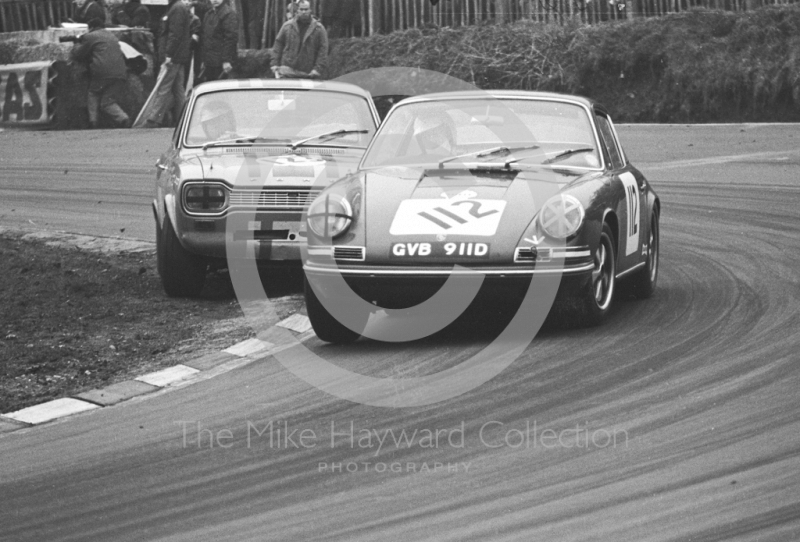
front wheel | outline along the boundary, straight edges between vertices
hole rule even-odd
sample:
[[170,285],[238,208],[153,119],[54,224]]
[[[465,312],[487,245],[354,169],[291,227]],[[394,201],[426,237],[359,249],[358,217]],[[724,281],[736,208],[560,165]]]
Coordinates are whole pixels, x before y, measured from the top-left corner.
[[180,244],[169,217],[165,216],[164,226],[160,228],[156,225],[157,239],[157,265],[162,284],[166,294],[171,297],[195,297],[199,295],[204,285],[207,266],[204,261],[197,256],[189,252]]
[[656,288],[658,273],[660,241],[659,234],[659,218],[657,210],[653,209],[651,217],[646,263],[644,269],[638,271],[634,277],[631,277],[631,290],[634,296],[640,299],[645,299],[652,296]]
[[316,335],[322,340],[328,342],[338,344],[346,344],[355,342],[361,335],[341,323],[332,315],[328,311],[317,296],[307,278],[304,278],[304,285],[305,301],[308,317]]
[[591,278],[587,282],[581,294],[583,324],[590,326],[600,325],[607,318],[613,304],[616,285],[616,253],[611,230],[608,225],[604,223],[597,249],[594,255],[594,267],[591,274]]

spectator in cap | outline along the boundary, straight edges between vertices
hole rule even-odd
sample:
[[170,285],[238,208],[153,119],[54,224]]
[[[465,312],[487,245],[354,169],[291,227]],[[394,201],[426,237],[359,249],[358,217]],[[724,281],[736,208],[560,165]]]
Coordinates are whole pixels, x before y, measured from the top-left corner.
[[90,79],[87,100],[90,127],[94,128],[98,127],[100,110],[107,114],[114,122],[117,127],[126,128],[131,126],[131,120],[117,102],[118,97],[124,94],[127,77],[127,70],[124,57],[118,39],[110,32],[104,28],[104,22],[97,17],[88,22],[89,32],[80,37],[71,51],[72,61],[80,62],[88,65]]

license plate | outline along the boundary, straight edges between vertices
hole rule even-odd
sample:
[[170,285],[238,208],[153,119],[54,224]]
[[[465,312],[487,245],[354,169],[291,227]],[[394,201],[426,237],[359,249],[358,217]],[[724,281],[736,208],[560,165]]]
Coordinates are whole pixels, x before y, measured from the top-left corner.
[[392,244],[390,253],[392,257],[401,258],[478,258],[488,258],[490,254],[490,246],[488,243],[472,242],[439,242],[435,243],[423,242],[402,242]]

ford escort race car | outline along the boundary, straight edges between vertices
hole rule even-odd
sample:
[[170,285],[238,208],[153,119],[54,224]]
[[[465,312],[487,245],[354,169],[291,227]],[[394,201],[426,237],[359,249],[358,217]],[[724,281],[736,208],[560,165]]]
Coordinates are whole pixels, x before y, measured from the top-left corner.
[[618,279],[627,277],[627,285],[638,297],[649,297],[657,286],[660,200],[648,181],[627,159],[608,113],[601,105],[581,97],[524,91],[474,91],[423,95],[395,104],[373,139],[356,172],[332,184],[317,197],[308,209],[308,255],[304,264],[306,305],[313,329],[322,340],[341,343],[357,340],[370,314],[361,314],[344,323],[331,312],[346,301],[348,289],[377,308],[408,308],[434,292],[452,275],[481,273],[486,287],[508,282],[529,282],[538,275],[560,275],[559,299],[567,299],[576,317],[589,326],[599,324],[608,316],[617,292]]
[[229,259],[256,259],[261,264],[300,261],[300,243],[306,235],[302,213],[313,198],[329,183],[354,171],[379,123],[379,118],[370,94],[357,86],[341,83],[282,79],[217,81],[200,85],[193,90],[175,130],[169,148],[156,163],[156,191],[153,206],[156,228],[158,269],[165,292],[171,296],[194,296],[201,293],[208,267],[225,268]]

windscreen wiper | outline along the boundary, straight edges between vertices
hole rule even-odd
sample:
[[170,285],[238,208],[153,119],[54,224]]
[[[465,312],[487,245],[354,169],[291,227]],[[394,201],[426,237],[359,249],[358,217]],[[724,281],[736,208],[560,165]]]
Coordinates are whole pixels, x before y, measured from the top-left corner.
[[596,150],[593,148],[579,148],[575,149],[568,149],[557,154],[551,158],[546,160],[541,163],[543,164],[549,164],[570,156],[579,153],[589,152],[593,152]]
[[326,140],[350,134],[364,134],[369,133],[369,130],[362,129],[360,130],[353,130],[342,129],[334,131],[328,132],[305,138],[295,142],[290,145],[292,149],[294,149],[310,141],[317,139],[327,138]]
[[222,146],[232,144],[252,143],[261,141],[276,142],[285,142],[286,140],[274,138],[258,137],[240,137],[238,138],[234,138],[209,142],[205,143],[201,149],[205,150],[210,147]]
[[462,158],[474,156],[477,158],[482,158],[501,153],[511,154],[512,153],[524,150],[538,149],[539,145],[531,145],[529,146],[515,147],[511,148],[506,146],[498,146],[483,150],[475,151],[468,153],[443,159],[439,163],[439,169],[443,168],[444,164]]

